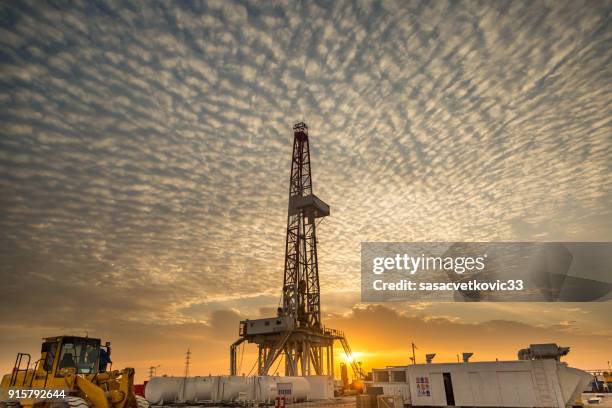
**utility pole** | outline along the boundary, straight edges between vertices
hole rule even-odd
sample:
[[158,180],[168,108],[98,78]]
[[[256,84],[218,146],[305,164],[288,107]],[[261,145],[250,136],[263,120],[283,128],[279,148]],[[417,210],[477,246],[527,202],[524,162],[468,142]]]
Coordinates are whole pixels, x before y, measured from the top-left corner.
[[415,342],[410,343],[412,344],[412,355],[413,355],[412,357],[413,365],[417,365],[416,364],[415,349],[417,348],[414,343]]
[[185,375],[183,376],[188,377],[189,375],[190,357],[192,353],[191,352],[189,348],[188,349],[186,353],[185,366]]
[[190,364],[191,352],[189,348],[188,348],[186,353],[185,364],[185,368],[184,377],[182,382],[182,386],[179,393],[178,397],[178,401],[182,402],[186,402],[184,397],[185,395],[187,382],[189,374],[189,368]]

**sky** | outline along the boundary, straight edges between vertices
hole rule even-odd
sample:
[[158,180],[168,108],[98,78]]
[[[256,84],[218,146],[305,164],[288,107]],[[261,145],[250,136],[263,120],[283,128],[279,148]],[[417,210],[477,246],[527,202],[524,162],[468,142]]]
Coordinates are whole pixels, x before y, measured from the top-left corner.
[[[612,241],[611,1],[450,1],[302,1],[258,2],[213,0],[200,2],[10,1],[0,3],[0,311],[0,372],[10,371],[16,351],[38,352],[40,338],[66,332],[112,339],[115,367],[133,366],[142,381],[149,366],[160,365],[159,373],[180,374],[186,348],[193,350],[191,373],[228,373],[230,343],[237,337],[239,319],[272,316],[280,300],[293,123],[305,120],[310,130],[314,193],[331,205],[331,214],[318,227],[320,273],[324,325],[343,330],[366,368],[407,362],[412,340],[421,354],[437,351],[439,361],[453,361],[457,353],[474,351],[474,360],[515,359],[517,349],[546,340],[573,348],[566,361],[581,368],[602,368],[611,360],[612,326],[609,303],[544,304],[359,303],[360,242],[369,241]],[[253,349],[246,349],[244,371],[250,366]]]

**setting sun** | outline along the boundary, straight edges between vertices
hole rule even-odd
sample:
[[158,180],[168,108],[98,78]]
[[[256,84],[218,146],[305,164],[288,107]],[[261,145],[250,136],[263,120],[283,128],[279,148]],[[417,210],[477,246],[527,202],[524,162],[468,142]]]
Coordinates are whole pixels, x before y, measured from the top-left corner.
[[350,355],[345,354],[342,350],[339,354],[341,355],[342,359],[345,363],[349,363],[349,364],[355,361],[356,362],[362,362],[363,356],[364,358],[364,353],[360,352],[354,352]]

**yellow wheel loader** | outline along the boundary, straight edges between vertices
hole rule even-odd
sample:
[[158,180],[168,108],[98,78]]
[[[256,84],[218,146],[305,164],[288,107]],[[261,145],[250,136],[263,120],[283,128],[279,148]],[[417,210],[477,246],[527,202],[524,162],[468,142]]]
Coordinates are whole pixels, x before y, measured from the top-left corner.
[[0,408],[148,408],[149,404],[144,398],[135,395],[133,390],[134,368],[126,368],[122,370],[105,370],[110,358],[110,342],[101,347],[101,339],[71,336],[57,336],[43,339],[40,359],[32,363],[30,354],[18,353],[11,373],[4,376],[0,385]]

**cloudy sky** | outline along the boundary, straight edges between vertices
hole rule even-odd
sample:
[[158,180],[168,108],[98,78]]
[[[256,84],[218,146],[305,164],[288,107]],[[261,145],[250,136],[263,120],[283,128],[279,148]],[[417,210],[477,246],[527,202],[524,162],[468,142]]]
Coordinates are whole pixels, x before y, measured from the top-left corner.
[[[315,193],[331,205],[332,213],[319,227],[321,285],[325,323],[344,330],[367,366],[406,362],[411,340],[449,360],[462,351],[475,351],[475,358],[514,358],[517,349],[538,341],[555,341],[574,348],[567,361],[583,368],[596,368],[611,360],[612,324],[608,304],[359,304],[359,254],[361,241],[532,241],[612,241],[612,60],[611,1],[526,2],[422,1],[251,2],[231,0],[196,2],[2,2],[0,8],[0,311],[0,368],[6,373],[16,351],[36,352],[40,337],[65,332],[95,335],[114,341],[117,366],[133,365],[142,379],[147,366],[161,364],[163,373],[180,373],[184,349],[193,348],[195,373],[226,373],[228,344],[236,337],[239,318],[266,316],[279,304],[293,123],[304,119],[310,127]],[[371,332],[390,332],[373,341]],[[505,337],[495,345],[492,334]]]

